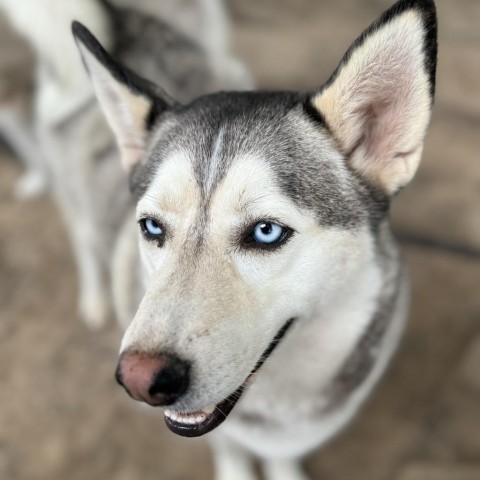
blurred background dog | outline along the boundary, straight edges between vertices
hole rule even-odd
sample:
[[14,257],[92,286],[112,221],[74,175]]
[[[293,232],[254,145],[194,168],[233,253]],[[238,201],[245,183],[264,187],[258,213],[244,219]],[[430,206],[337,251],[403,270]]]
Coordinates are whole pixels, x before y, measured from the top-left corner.
[[[245,68],[230,56],[228,44],[228,21],[220,1],[200,1],[186,6],[166,2],[165,15],[170,23],[163,19],[163,3],[151,4],[148,10],[135,9],[136,2],[125,2],[123,7],[100,0],[19,0],[2,0],[1,5],[17,29],[29,42],[36,54],[35,90],[33,97],[33,128],[26,129],[29,120],[20,121],[16,118],[24,114],[25,102],[17,101],[18,108],[12,107],[10,101],[4,111],[6,138],[27,166],[27,179],[23,178],[16,191],[24,192],[27,180],[32,187],[33,175],[44,175],[39,184],[49,183],[68,229],[79,272],[79,311],[91,328],[103,326],[111,310],[111,263],[115,265],[117,316],[123,320],[131,317],[130,305],[136,305],[141,278],[135,280],[131,289],[129,279],[136,276],[124,256],[130,254],[125,246],[129,242],[119,238],[119,232],[130,211],[130,198],[126,186],[126,178],[119,164],[115,141],[94,100],[93,91],[86,76],[70,33],[70,24],[75,19],[84,22],[131,67],[160,82],[165,82],[169,91],[184,102],[203,94],[223,89],[243,89],[251,86],[251,80]],[[112,260],[112,254],[116,250],[122,258]],[[114,249],[117,242],[122,243],[118,250]],[[193,23],[192,18],[198,18],[198,23]],[[32,144],[36,141],[38,145],[35,150]],[[121,232],[129,234],[128,227]]]
[[[478,443],[479,408],[479,301],[478,292],[480,233],[478,226],[479,202],[478,188],[479,52],[479,4],[473,0],[439,1],[440,35],[439,83],[433,121],[422,166],[408,193],[400,197],[394,212],[396,230],[401,232],[413,279],[413,311],[408,333],[389,375],[349,433],[338,438],[329,448],[309,459],[310,472],[316,477],[375,479],[479,478],[480,447]],[[0,399],[0,475],[4,478],[58,479],[157,478],[161,463],[163,479],[211,478],[211,465],[203,442],[172,438],[158,416],[139,415],[111,379],[120,334],[114,327],[97,333],[95,339],[74,319],[76,288],[75,270],[64,230],[47,198],[24,204],[13,199],[12,190],[21,171],[3,149],[0,174],[2,202],[0,213],[0,343],[2,392]],[[234,43],[238,55],[248,63],[262,87],[274,88],[310,88],[324,81],[356,33],[393,2],[386,1],[232,0],[228,3],[234,18]],[[8,103],[17,91],[20,99],[31,88],[30,65],[34,56],[2,21],[0,50],[2,97]],[[135,5],[150,9],[156,2],[137,1]]]

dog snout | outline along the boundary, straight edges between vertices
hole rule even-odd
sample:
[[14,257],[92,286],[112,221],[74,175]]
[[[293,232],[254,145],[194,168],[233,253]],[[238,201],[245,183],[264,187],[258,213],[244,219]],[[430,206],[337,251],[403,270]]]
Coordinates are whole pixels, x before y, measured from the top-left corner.
[[123,386],[129,395],[136,400],[145,402],[153,406],[166,406],[172,404],[187,391],[190,379],[190,364],[174,355],[170,354],[150,354],[135,352],[125,352],[120,358],[115,375],[118,383]]

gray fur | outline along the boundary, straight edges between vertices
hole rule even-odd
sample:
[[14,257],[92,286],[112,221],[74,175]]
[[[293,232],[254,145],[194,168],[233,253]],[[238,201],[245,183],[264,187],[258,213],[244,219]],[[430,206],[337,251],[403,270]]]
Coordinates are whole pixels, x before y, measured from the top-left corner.
[[[132,189],[137,201],[145,193],[152,181],[159,166],[168,155],[180,147],[189,151],[194,161],[193,167],[197,182],[202,191],[204,209],[208,208],[208,200],[232,164],[242,155],[251,154],[267,161],[272,168],[279,186],[299,207],[315,212],[320,225],[327,227],[354,228],[371,221],[372,228],[386,215],[388,200],[383,196],[378,197],[347,166],[347,159],[337,151],[329,133],[323,126],[313,122],[303,109],[305,95],[292,92],[278,93],[246,92],[242,93],[214,94],[200,99],[185,107],[178,107],[159,119],[159,131],[153,137],[150,153],[134,171],[130,180]],[[209,192],[205,191],[206,177],[211,175],[212,148],[221,128],[224,139],[214,181]]]
[[368,378],[374,367],[389,328],[395,317],[394,313],[397,309],[400,298],[400,291],[405,282],[405,266],[400,262],[399,253],[394,244],[388,225],[384,223],[378,231],[376,240],[377,248],[377,260],[381,266],[384,280],[382,288],[378,296],[376,310],[367,328],[354,349],[332,382],[330,393],[330,402],[325,408],[326,412],[340,408],[363,382]]
[[114,11],[114,28],[117,33],[117,40],[112,53],[123,63],[142,76],[158,83],[170,95],[180,102],[188,102],[202,94],[210,93],[222,89],[229,89],[244,88],[248,78],[243,79],[227,78],[232,74],[228,70],[235,60],[228,58],[221,58],[225,63],[223,76],[212,68],[214,61],[202,47],[177,31],[171,26],[159,19],[149,17],[131,9]]

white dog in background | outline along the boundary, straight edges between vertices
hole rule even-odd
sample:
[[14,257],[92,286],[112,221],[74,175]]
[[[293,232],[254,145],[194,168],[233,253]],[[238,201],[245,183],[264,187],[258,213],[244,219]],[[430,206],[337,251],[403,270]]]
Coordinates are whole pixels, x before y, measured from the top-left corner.
[[[103,325],[111,310],[111,283],[110,272],[113,251],[124,252],[129,242],[121,238],[122,225],[130,214],[131,203],[126,186],[128,180],[119,165],[114,138],[95,101],[93,89],[79,59],[70,30],[71,21],[78,20],[86,23],[104,43],[134,68],[162,83],[166,82],[177,97],[189,102],[196,96],[221,89],[242,89],[251,86],[251,79],[244,67],[230,56],[228,44],[228,22],[220,0],[204,0],[152,2],[118,1],[122,6],[101,0],[0,0],[0,4],[16,28],[30,43],[36,54],[36,87],[34,111],[34,132],[26,133],[25,127],[29,123],[16,121],[24,110],[4,108],[3,122],[0,115],[0,127],[18,154],[26,159],[26,164],[40,166],[31,172],[42,172],[37,178],[40,190],[45,182],[45,170],[70,235],[78,267],[80,290],[79,307],[82,316],[92,328]],[[128,303],[133,309],[137,295],[127,300],[119,293],[117,311],[120,319],[130,316],[122,311]],[[156,49],[147,51],[141,47],[149,42],[156,42]],[[130,272],[123,272],[128,279],[117,278],[120,285],[128,284]],[[119,258],[114,265],[123,265]]]

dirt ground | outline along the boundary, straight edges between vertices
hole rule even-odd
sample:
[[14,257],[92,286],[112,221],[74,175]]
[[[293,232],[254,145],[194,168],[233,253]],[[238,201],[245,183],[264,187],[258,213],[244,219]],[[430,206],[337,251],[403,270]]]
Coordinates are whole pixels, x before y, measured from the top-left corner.
[[[438,0],[440,27],[440,54],[437,103],[422,165],[414,183],[402,193],[393,211],[394,225],[401,236],[412,276],[413,300],[411,321],[404,340],[388,373],[360,415],[344,433],[306,461],[314,479],[350,480],[480,480],[480,12],[479,0]],[[76,274],[65,232],[52,201],[47,198],[22,203],[12,197],[12,187],[22,170],[4,147],[0,151],[0,480],[157,480],[212,479],[212,466],[205,440],[182,439],[168,432],[158,411],[138,407],[115,384],[113,378],[121,332],[113,323],[101,332],[91,333],[76,316]],[[236,51],[249,65],[263,88],[311,88],[322,84],[354,37],[391,2],[384,0],[231,0]],[[5,76],[8,68],[20,71],[32,58],[0,23],[0,73]]]

